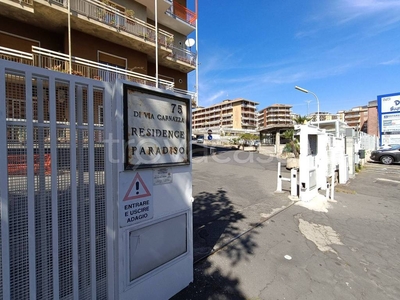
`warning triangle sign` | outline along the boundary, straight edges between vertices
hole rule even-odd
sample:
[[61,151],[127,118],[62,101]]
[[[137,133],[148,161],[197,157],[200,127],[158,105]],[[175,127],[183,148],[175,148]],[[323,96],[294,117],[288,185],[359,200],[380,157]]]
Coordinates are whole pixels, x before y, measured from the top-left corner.
[[137,173],[132,181],[132,182],[126,193],[124,198],[123,201],[133,200],[146,197],[150,197],[152,195],[151,194],[148,189],[141,177],[139,173]]

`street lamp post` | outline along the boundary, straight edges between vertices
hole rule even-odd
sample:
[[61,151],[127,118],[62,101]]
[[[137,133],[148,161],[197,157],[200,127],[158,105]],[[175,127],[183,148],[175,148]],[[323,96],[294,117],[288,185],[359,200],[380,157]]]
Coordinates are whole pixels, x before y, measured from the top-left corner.
[[320,115],[319,100],[316,94],[310,91],[305,89],[298,86],[295,86],[295,90],[296,89],[300,91],[305,93],[309,93],[313,95],[316,99],[317,103],[317,125],[319,129]]
[[312,100],[306,100],[307,104],[307,118],[309,115],[309,105],[311,101],[312,103]]

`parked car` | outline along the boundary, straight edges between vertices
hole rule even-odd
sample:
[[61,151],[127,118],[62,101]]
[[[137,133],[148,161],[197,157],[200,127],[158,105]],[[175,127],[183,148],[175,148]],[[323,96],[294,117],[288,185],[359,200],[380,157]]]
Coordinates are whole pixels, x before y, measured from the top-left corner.
[[197,143],[204,143],[204,139],[202,138],[198,138],[197,141]]
[[389,147],[384,148],[376,150],[371,152],[370,159],[374,161],[378,161],[382,163],[387,165],[391,164],[395,162],[400,162],[400,145],[396,144],[397,145],[389,145]]

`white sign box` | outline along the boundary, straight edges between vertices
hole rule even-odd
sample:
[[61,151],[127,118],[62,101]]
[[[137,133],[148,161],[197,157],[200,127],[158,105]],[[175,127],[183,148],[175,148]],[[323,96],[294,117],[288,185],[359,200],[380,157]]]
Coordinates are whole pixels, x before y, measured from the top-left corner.
[[124,117],[125,153],[125,169],[129,170],[146,167],[152,167],[161,166],[167,164],[174,165],[189,164],[189,136],[190,132],[189,127],[189,100],[185,98],[181,98],[167,94],[162,95],[130,86],[125,86],[124,93]]

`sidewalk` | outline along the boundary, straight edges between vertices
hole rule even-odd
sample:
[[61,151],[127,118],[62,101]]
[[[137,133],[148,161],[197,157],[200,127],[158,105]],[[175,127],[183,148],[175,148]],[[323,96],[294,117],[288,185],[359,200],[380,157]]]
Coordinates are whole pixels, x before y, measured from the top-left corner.
[[[269,166],[274,164],[254,164],[246,168],[221,163],[211,176],[206,170],[215,165],[211,162],[195,165],[194,190],[199,191],[204,183],[208,188],[208,192],[200,192],[195,196],[194,213],[195,267],[195,282],[171,299],[366,299],[400,299],[400,252],[399,248],[400,234],[400,203],[398,199],[400,166],[388,166],[369,164],[353,179],[346,185],[337,187],[334,201],[328,201],[322,196],[306,204],[289,200],[288,194],[273,194],[276,187],[276,173]],[[247,191],[253,196],[262,196],[252,201],[244,196],[243,186],[238,183],[245,178]],[[212,250],[217,251],[213,255],[206,257]],[[231,243],[226,246],[226,241],[234,239]],[[222,180],[216,181],[217,176],[222,176]]]

